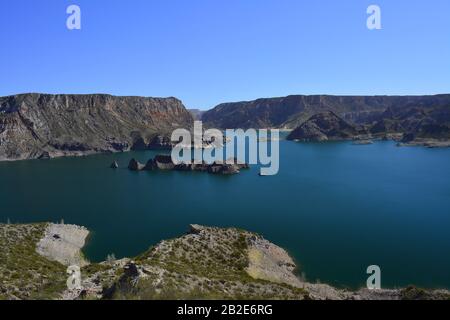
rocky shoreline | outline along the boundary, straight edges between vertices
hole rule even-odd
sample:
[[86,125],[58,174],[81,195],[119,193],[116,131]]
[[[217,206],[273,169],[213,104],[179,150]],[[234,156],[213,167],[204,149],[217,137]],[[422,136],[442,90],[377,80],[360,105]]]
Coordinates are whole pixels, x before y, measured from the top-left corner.
[[[308,299],[323,300],[327,299],[338,300],[450,300],[450,292],[446,290],[424,290],[412,286],[407,288],[374,290],[363,289],[355,291],[338,289],[326,284],[310,283],[298,277],[294,271],[296,267],[295,263],[286,251],[255,233],[233,228],[220,228],[191,225],[189,232],[178,238],[162,241],[137,257],[117,260],[112,258],[100,263],[89,263],[84,260],[67,260],[76,256],[88,233],[87,229],[78,226],[47,224],[27,225],[0,225],[0,245],[7,253],[0,263],[1,272],[7,264],[9,271],[0,273],[0,299],[38,299],[44,297],[54,299],[232,299],[288,299],[299,300]],[[81,289],[68,290],[65,285],[67,277],[66,265],[78,262],[82,264],[81,272],[82,276]],[[33,269],[35,279],[31,284],[26,273],[14,271]],[[19,251],[18,256],[14,256],[16,247],[22,248],[25,243],[28,249]],[[37,268],[29,264],[40,262],[42,267]],[[53,244],[61,240],[62,244]],[[70,253],[65,253],[66,247]],[[18,261],[15,266],[12,261]]]
[[295,129],[288,135],[287,140],[298,142],[315,142],[338,141],[352,141],[356,145],[365,145],[373,143],[373,140],[392,140],[396,142],[398,146],[422,146],[432,148],[439,148],[450,147],[450,135],[443,134],[440,138],[434,137],[422,137],[420,133],[420,126],[408,132],[400,133],[381,131],[377,128],[377,124],[371,125],[356,125],[348,122],[330,110],[325,112],[317,113],[308,119]]
[[[169,138],[172,131],[177,128],[192,129],[194,117],[184,106],[181,101],[174,98],[124,97],[101,94],[82,95],[66,94],[57,95],[29,93],[0,98],[0,161],[9,161],[31,159],[44,159],[67,156],[82,156],[100,153],[114,153],[135,150],[170,150],[174,144]],[[434,147],[450,147],[450,95],[420,96],[323,96],[294,96],[256,100],[248,102],[222,104],[202,114],[201,118],[206,127],[226,129],[231,128],[277,128],[294,130],[288,139],[302,141],[322,141],[355,139],[363,135],[376,139],[397,135],[401,136],[401,145]],[[209,147],[210,142],[204,142],[203,148]]]
[[44,236],[39,242],[36,249],[39,254],[50,260],[58,262],[66,266],[77,265],[81,267],[89,264],[85,259],[81,251],[84,246],[89,233],[89,232],[86,228],[74,225],[58,224],[52,224],[47,225]]

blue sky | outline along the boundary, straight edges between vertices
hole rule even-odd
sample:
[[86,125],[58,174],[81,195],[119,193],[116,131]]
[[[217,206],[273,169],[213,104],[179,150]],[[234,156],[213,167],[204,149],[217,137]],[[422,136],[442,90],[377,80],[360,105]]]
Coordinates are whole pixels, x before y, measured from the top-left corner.
[[[219,103],[293,94],[429,94],[450,92],[450,0],[347,0],[343,1],[329,0],[148,0],[1,0],[0,5],[0,95],[28,92],[69,93],[109,93],[118,95],[177,96],[190,108],[208,109]],[[69,31],[66,27],[66,8],[73,3],[79,5],[82,13],[82,30]],[[382,30],[369,31],[366,26],[366,9],[371,4],[378,4],[382,11]]]

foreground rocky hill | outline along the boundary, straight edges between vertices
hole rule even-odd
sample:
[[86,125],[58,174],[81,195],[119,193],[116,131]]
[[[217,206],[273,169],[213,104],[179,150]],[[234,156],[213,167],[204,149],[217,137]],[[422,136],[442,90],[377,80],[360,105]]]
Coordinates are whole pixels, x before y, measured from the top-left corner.
[[[58,224],[38,224],[22,225],[0,224],[0,299],[266,299],[450,299],[450,293],[445,290],[428,291],[412,287],[404,289],[371,291],[364,289],[355,292],[337,289],[325,284],[315,284],[306,282],[295,275],[296,265],[286,251],[254,233],[233,228],[225,229],[192,225],[188,233],[176,239],[164,240],[137,257],[115,260],[112,256],[105,262],[88,264],[83,258],[79,248],[84,244],[87,234],[86,229],[77,226]],[[67,276],[66,267],[75,263],[81,263],[81,289],[68,290],[66,284]]]
[[142,148],[142,143],[151,143],[158,134],[166,134],[179,127],[190,128],[193,121],[192,115],[188,112],[180,101],[174,98],[119,97],[101,94],[81,95],[25,94],[5,97],[0,97],[0,160],[12,160],[54,157],[66,155],[82,155],[100,152],[111,152],[126,151],[135,148]]
[[326,113],[331,112],[350,125],[361,128],[361,127],[374,137],[397,137],[405,143],[416,144],[425,144],[430,141],[436,145],[448,143],[450,139],[450,95],[420,96],[331,96],[327,95],[305,96],[299,95],[280,98],[259,99],[254,101],[221,104],[202,115],[202,120],[211,127],[228,128],[281,128],[302,130],[316,122],[315,128],[320,131],[326,131],[328,128],[317,125],[318,119],[314,118],[319,113],[323,119]]

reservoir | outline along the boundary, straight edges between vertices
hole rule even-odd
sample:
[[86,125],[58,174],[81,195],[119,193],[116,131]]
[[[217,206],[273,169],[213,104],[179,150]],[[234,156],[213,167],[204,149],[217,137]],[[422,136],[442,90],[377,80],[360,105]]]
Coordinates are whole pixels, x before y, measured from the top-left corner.
[[[323,143],[300,143],[280,141],[280,170],[276,176],[260,177],[257,165],[234,176],[219,176],[196,172],[132,172],[127,169],[128,161],[134,157],[144,163],[159,152],[151,151],[95,155],[87,157],[9,162],[0,162],[0,222],[5,223],[8,219],[13,223],[25,223],[47,221],[82,225],[93,231],[84,253],[92,261],[100,261],[113,252],[116,257],[135,256],[162,240],[183,235],[192,223],[212,226],[237,227],[258,233],[287,250],[299,266],[299,272],[312,282],[318,281],[342,287],[357,288],[365,285],[367,265],[379,265],[382,273],[382,287],[399,287],[411,284],[428,288],[450,288],[450,149],[430,149],[419,147],[396,147],[394,142],[377,142],[373,144],[356,146],[349,142]],[[108,168],[115,159],[121,168],[115,170]]]

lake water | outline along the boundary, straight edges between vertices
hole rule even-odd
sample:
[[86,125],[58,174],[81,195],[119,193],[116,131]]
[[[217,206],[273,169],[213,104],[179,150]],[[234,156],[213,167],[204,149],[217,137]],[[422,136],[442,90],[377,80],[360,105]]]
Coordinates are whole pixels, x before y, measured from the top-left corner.
[[[375,264],[382,268],[382,287],[394,287],[412,284],[425,287],[450,287],[450,149],[398,148],[391,142],[378,142],[372,145],[356,146],[349,142],[318,144],[303,144],[281,140],[280,147],[280,173],[271,177],[260,177],[256,165],[238,175],[229,177],[187,172],[130,172],[125,167],[133,156],[144,163],[157,152],[137,152],[109,155],[97,155],[86,157],[0,163],[0,221],[6,222],[8,218],[13,222],[63,221],[88,227],[93,232],[85,252],[89,259],[99,262],[112,252],[118,257],[137,255],[160,240],[179,236],[188,230],[188,225],[192,223],[217,226],[235,226],[257,232],[286,249],[293,256],[308,280],[355,288],[365,284],[367,266]],[[113,160],[117,160],[121,168],[117,170],[108,169]]]

